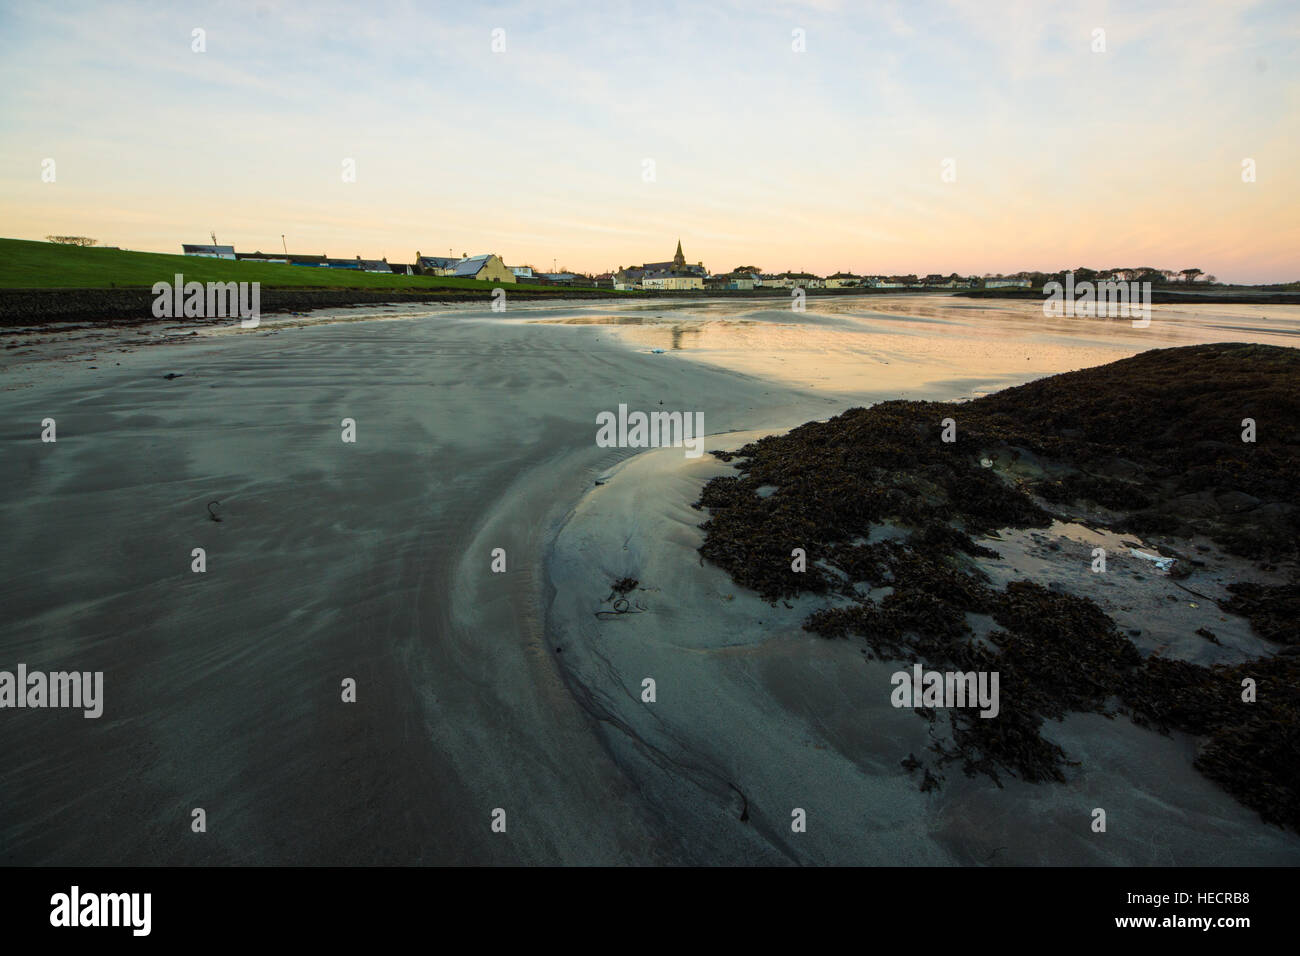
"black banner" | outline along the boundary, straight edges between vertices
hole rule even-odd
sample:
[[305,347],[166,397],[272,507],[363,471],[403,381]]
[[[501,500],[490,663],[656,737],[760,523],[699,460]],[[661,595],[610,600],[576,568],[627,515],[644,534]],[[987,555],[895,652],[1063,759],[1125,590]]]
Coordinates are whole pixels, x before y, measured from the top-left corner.
[[232,869],[12,869],[0,870],[0,916],[9,940],[68,937],[93,945],[106,940],[215,943],[291,937],[301,943],[317,940],[336,946],[345,941],[411,936],[428,939],[434,925],[474,925],[494,933],[539,933],[568,919],[586,937],[593,928],[617,924],[633,935],[669,932],[679,941],[684,928],[701,924],[734,940],[768,933],[775,920],[816,935],[841,926],[867,938],[909,927],[907,934],[934,932],[936,941],[965,937],[1052,944],[1083,939],[1131,937],[1148,945],[1200,937],[1226,944],[1279,937],[1295,920],[1285,909],[1295,871],[1284,869],[918,869],[914,868],[769,872],[756,869],[707,870],[503,869]]

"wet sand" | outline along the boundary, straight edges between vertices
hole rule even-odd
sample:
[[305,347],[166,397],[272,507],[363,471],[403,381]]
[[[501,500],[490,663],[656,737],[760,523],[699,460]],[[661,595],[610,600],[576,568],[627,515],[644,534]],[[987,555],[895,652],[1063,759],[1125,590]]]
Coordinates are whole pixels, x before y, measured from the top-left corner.
[[[635,457],[585,496],[558,537],[551,565],[555,589],[551,626],[572,685],[645,798],[690,835],[694,861],[818,865],[1293,865],[1300,861],[1300,835],[1269,825],[1192,767],[1196,740],[1092,714],[1071,714],[1041,731],[1078,763],[1064,783],[1027,783],[1004,774],[1001,785],[951,766],[940,788],[924,793],[901,761],[910,754],[929,757],[930,724],[890,704],[891,674],[907,667],[894,660],[864,659],[861,642],[828,640],[802,629],[809,613],[834,601],[810,595],[770,604],[736,585],[722,569],[699,561],[702,513],[689,507],[709,478],[735,472],[717,460],[688,461],[674,448]],[[1017,534],[995,542],[1001,557],[984,562],[998,584],[1025,578],[1094,596],[1123,623],[1142,627],[1141,647],[1181,659],[1238,661],[1270,651],[1241,621],[1209,607],[1167,609],[1168,594],[1181,594],[1165,575],[1153,575],[1135,559],[1118,557],[1103,584],[1087,574],[1086,534],[1068,527],[1061,552],[1046,547],[1057,535]],[[626,613],[610,613],[608,581],[636,578]],[[1208,623],[1219,631],[1224,645],[1216,648],[1192,632]],[[1109,815],[1106,834],[1091,832],[1092,810],[1101,807]],[[1239,570],[1248,563],[1214,555],[1215,566]],[[796,834],[790,827],[797,809],[805,812],[807,830]],[[762,434],[727,435],[728,450]],[[656,701],[645,702],[642,681],[653,679]]]
[[[802,318],[738,303],[641,303],[634,309],[565,305],[495,314],[475,305],[435,311],[406,306],[269,318],[258,330],[214,329],[192,336],[153,327],[70,343],[27,341],[0,360],[4,552],[0,668],[104,670],[104,717],[48,710],[0,711],[0,861],[7,863],[597,863],[786,861],[977,862],[984,843],[964,831],[984,824],[947,814],[948,837],[933,837],[933,813],[917,818],[908,781],[861,776],[922,722],[859,710],[861,670],[778,636],[746,698],[714,694],[712,669],[680,668],[680,649],[630,663],[592,657],[590,633],[576,622],[604,597],[624,547],[650,549],[675,612],[614,621],[651,655],[666,642],[735,640],[740,657],[759,635],[690,602],[723,572],[701,568],[690,550],[694,472],[597,487],[594,481],[628,458],[627,475],[675,454],[595,446],[595,414],[618,407],[702,411],[709,434],[783,428],[888,397],[958,398],[1186,339],[1294,341],[1297,308],[1221,306],[1146,329],[1051,327],[1017,303],[896,302],[816,299]],[[647,666],[687,682],[693,708],[664,713],[671,760],[633,753],[610,695],[636,691]],[[1296,856],[1245,810],[1215,824],[1253,860]],[[798,847],[776,838],[790,799],[821,807],[842,794]],[[811,669],[837,690],[814,735],[800,722]],[[732,826],[743,800],[732,788],[782,796],[751,811],[755,826]],[[633,510],[591,518],[592,488],[629,499]],[[808,760],[783,763],[804,740],[765,745],[797,726],[807,739]],[[853,738],[852,761],[820,744],[840,734]],[[580,526],[600,553],[567,550]],[[42,418],[57,419],[58,443],[40,442]],[[194,807],[207,810],[208,833],[190,832]],[[357,679],[357,703],[340,701],[340,681]],[[356,419],[357,443],[340,441],[341,419]],[[189,570],[194,547],[207,549],[207,572]],[[692,749],[722,723],[731,728],[706,750]],[[507,810],[507,833],[491,832],[493,809]],[[506,549],[507,572],[491,572],[493,548]],[[746,740],[736,734],[759,714],[766,723]],[[1177,838],[1193,842],[1199,818],[1191,815]],[[1011,820],[1016,803],[992,805],[993,818]],[[669,676],[659,699],[682,698]],[[206,503],[216,499],[222,522],[209,521]],[[892,738],[877,756],[871,739]]]

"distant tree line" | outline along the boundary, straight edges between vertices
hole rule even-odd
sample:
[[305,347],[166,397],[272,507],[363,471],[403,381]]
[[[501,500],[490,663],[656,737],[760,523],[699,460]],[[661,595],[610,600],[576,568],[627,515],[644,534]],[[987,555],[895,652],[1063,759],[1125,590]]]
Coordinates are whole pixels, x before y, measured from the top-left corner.
[[1216,275],[1206,275],[1200,268],[1190,268],[1179,270],[1170,270],[1147,266],[1104,269],[1092,269],[1085,267],[1078,267],[1072,270],[1063,270],[1055,273],[1029,272],[1016,273],[1013,278],[1029,278],[1036,287],[1051,281],[1064,282],[1066,273],[1072,273],[1076,282],[1106,280],[1133,282],[1149,282],[1156,285],[1183,283],[1190,284],[1197,281],[1199,277],[1204,276],[1204,282],[1210,284],[1218,282]]
[[46,235],[47,240],[54,243],[85,247],[95,246],[99,240],[82,236],[66,236]]

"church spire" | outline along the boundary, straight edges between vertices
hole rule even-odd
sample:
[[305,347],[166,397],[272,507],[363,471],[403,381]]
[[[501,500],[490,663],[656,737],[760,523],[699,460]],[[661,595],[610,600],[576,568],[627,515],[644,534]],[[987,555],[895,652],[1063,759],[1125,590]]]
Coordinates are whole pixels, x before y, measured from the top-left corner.
[[680,238],[679,238],[676,251],[674,258],[674,264],[680,267],[685,264],[685,260],[681,244]]

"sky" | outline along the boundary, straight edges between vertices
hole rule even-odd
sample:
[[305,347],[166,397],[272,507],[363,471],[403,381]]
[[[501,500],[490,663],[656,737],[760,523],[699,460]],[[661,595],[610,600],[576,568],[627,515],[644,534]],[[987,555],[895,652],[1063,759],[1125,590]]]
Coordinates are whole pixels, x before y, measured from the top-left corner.
[[593,272],[670,258],[680,237],[686,258],[717,272],[748,264],[767,271],[975,274],[1142,265],[1201,269],[1227,282],[1300,280],[1300,4],[1293,2],[1056,3],[654,2],[546,3],[61,3],[0,1],[0,236],[86,235],[122,248],[168,252],[210,236],[243,251],[288,251],[409,262],[416,256],[497,253],[509,264]]

